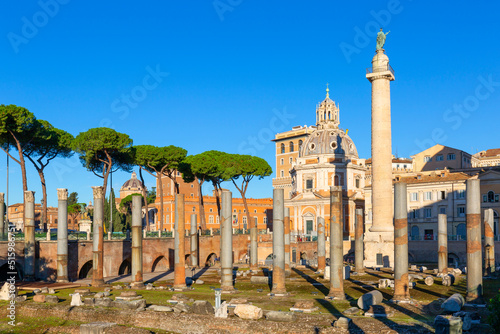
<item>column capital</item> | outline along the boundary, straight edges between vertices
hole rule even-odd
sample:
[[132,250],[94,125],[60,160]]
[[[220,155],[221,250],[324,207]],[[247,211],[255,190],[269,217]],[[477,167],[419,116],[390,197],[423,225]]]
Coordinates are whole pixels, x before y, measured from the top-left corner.
[[57,190],[58,200],[67,200],[68,198],[68,190],[65,188],[58,188]]
[[93,197],[96,199],[103,199],[104,197],[104,190],[102,186],[94,186],[92,187],[93,191]]
[[35,192],[33,191],[25,191],[24,193],[24,197],[26,202],[34,202],[34,196]]

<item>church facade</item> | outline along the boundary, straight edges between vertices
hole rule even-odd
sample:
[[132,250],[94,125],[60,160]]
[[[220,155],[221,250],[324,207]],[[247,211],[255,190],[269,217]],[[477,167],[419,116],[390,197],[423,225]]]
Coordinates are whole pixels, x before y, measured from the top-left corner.
[[290,209],[291,228],[292,234],[299,236],[315,236],[317,232],[317,218],[322,216],[325,220],[326,234],[329,235],[330,210],[330,186],[342,186],[343,193],[344,238],[354,237],[354,221],[356,208],[364,209],[364,198],[365,176],[367,170],[364,159],[359,158],[355,144],[346,131],[340,128],[339,107],[329,96],[329,91],[327,87],[327,96],[316,108],[316,125],[308,127],[296,127],[289,131],[277,134],[274,140],[276,147],[276,166],[277,176],[273,181],[274,188],[283,188],[285,192],[285,206]]

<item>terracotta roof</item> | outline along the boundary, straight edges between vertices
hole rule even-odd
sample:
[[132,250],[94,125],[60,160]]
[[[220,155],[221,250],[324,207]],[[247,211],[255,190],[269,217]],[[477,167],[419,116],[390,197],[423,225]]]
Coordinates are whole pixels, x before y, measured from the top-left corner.
[[466,180],[472,177],[471,176],[461,172],[457,173],[444,173],[444,176],[440,176],[443,174],[439,173],[425,174],[419,174],[411,176],[398,177],[396,182],[417,183],[443,182],[452,181],[457,181]]
[[498,149],[490,149],[486,150],[484,155],[481,156],[483,157],[492,157],[500,155],[500,148],[496,148]]

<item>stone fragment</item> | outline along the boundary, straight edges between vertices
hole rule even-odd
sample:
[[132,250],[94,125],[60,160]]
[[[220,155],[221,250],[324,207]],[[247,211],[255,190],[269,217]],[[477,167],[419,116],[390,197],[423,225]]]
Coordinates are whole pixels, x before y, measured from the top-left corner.
[[134,297],[138,296],[136,291],[123,291],[125,292],[121,292],[120,297]]
[[270,311],[268,312],[267,312],[265,316],[267,320],[273,321],[290,322],[295,321],[295,313],[290,312]]
[[381,289],[384,288],[388,288],[390,284],[391,279],[379,279],[378,287]]
[[56,304],[60,301],[59,300],[58,296],[52,295],[46,295],[45,298],[45,302],[47,303]]
[[46,295],[40,294],[38,294],[34,296],[33,299],[34,302],[43,303],[45,302]]
[[41,292],[41,290],[39,289],[34,289],[33,292],[35,295],[38,294],[42,293]]
[[195,284],[200,285],[204,284],[204,281],[200,279],[199,279],[195,281]]
[[350,319],[344,317],[340,317],[337,321],[335,321],[333,326],[336,328],[340,328],[343,329],[348,330],[349,328]]
[[84,305],[89,306],[94,306],[95,301],[94,298],[84,298]]
[[472,325],[472,320],[471,313],[463,311],[461,311],[453,314],[454,317],[460,317],[462,321],[462,330],[467,331],[471,329]]
[[103,292],[99,292],[95,294],[94,297],[95,299],[99,298],[103,298],[104,297],[104,293]]
[[367,310],[373,305],[377,305],[383,301],[383,296],[381,292],[377,290],[373,290],[365,294],[359,298],[357,304],[360,309]]
[[243,304],[238,304],[234,310],[234,314],[238,316],[239,318],[251,320],[257,320],[262,318],[263,317],[263,313],[262,309],[253,305]]
[[186,304],[182,303],[178,303],[172,307],[175,313],[191,313],[191,309],[192,310],[190,306]]
[[460,317],[438,315],[434,321],[434,328],[436,334],[462,334],[462,321]]
[[91,294],[90,289],[74,289],[76,290],[73,292],[78,293],[81,295],[86,295]]
[[95,323],[82,324],[80,327],[80,334],[100,334],[105,333],[107,329],[117,326],[116,325],[115,323],[99,322],[93,322]]
[[427,276],[424,281],[427,286],[432,286],[434,283],[434,278],[431,276]]
[[265,276],[252,276],[250,280],[251,283],[254,284],[269,284],[269,278]]
[[[2,287],[0,291],[0,300],[10,300],[11,295],[10,288],[10,283],[6,282]],[[14,298],[17,296],[17,288],[14,287],[14,288],[12,291]]]
[[314,308],[314,301],[312,300],[300,300],[296,302],[295,303],[293,307],[293,308],[302,309],[310,309]]
[[433,269],[433,274],[436,275],[439,273],[439,269],[435,269],[437,268]]
[[122,290],[123,288],[123,286],[121,285],[117,285],[113,286],[113,289],[116,290]]
[[27,300],[27,295],[25,294],[26,295],[21,295],[14,298],[15,302],[23,302]]
[[423,272],[427,270],[427,267],[423,266],[420,267],[420,272]]
[[49,293],[49,291],[47,287],[44,287],[40,289],[40,292],[43,293]]
[[441,306],[444,311],[449,312],[459,312],[465,303],[465,300],[461,294],[456,293],[449,297]]
[[243,304],[247,304],[248,302],[248,300],[244,298],[234,298],[230,300],[228,304],[231,305]]
[[75,293],[71,295],[72,299],[71,300],[71,306],[81,306],[83,305],[81,295],[79,293]]
[[215,317],[218,318],[227,318],[228,316],[228,305],[226,301],[224,301],[220,306],[219,308],[215,310]]
[[450,286],[454,284],[455,280],[455,276],[451,274],[450,274],[443,276],[442,281],[442,285],[446,286]]
[[388,312],[388,308],[387,310],[383,305],[371,305],[365,313],[364,315],[369,317],[388,318],[393,316],[395,312]]
[[113,305],[113,300],[109,298],[105,297],[101,298],[95,299],[95,306],[108,307],[112,307]]
[[110,292],[111,290],[111,288],[109,287],[105,287],[104,290],[106,292]]
[[415,265],[411,265],[410,268],[410,270],[415,271],[417,271],[417,266]]
[[114,301],[113,306],[118,307],[124,309],[132,309],[130,310],[144,309],[146,306],[146,301],[145,299],[131,300],[129,301],[125,300],[118,299]]
[[50,288],[48,291],[49,294],[55,294],[56,293],[55,290],[56,289]]
[[182,301],[188,301],[189,299],[190,298],[185,295],[181,293],[177,293],[179,294],[174,294],[171,298],[171,300]]
[[342,313],[346,315],[354,315],[358,314],[361,310],[357,307],[352,307],[347,309],[343,312]]
[[161,312],[172,312],[175,310],[172,307],[160,305],[152,305],[147,308],[147,309],[152,311]]
[[111,295],[110,292],[111,291],[104,291],[103,294],[104,297],[109,297]]
[[196,314],[214,314],[214,308],[210,303],[210,302],[202,300],[198,300],[194,302],[192,306],[192,312]]
[[453,274],[456,276],[458,276],[462,274],[462,271],[460,269],[456,268],[453,269]]

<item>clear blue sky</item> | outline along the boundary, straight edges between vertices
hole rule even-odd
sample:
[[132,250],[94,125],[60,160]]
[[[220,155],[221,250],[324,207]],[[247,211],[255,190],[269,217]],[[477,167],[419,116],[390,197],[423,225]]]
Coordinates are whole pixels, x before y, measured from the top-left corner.
[[[195,154],[212,149],[236,153],[252,153],[265,159],[275,168],[274,145],[268,140],[273,130],[284,131],[296,125],[315,124],[315,105],[325,97],[325,83],[330,82],[330,97],[340,104],[341,127],[348,128],[362,158],[370,158],[370,127],[371,87],[365,76],[375,49],[375,32],[381,26],[390,31],[385,47],[397,79],[391,84],[393,139],[393,153],[406,157],[437,142],[470,152],[499,147],[498,132],[500,96],[500,6],[497,2],[473,3],[466,1],[442,2],[420,1],[272,1],[242,0],[198,1],[42,1],[2,1],[0,5],[0,103],[26,107],[38,117],[75,135],[92,127],[109,126],[128,134],[136,144],[178,145]],[[85,170],[76,157],[55,161],[46,169],[50,205],[57,205],[56,187],[65,187],[80,194],[80,201],[91,200],[91,186],[102,184],[102,180]],[[10,204],[22,201],[20,168],[12,161]],[[272,177],[250,184],[248,197],[272,197]],[[40,182],[34,168],[28,167],[28,184],[39,202],[41,196]],[[0,153],[0,192],[5,192],[6,154]],[[116,189],[130,177],[124,173],[115,173],[113,182]],[[257,145],[250,145],[251,136],[257,138]],[[147,186],[154,186],[153,178],[147,178]]]

